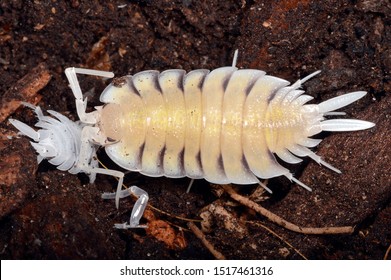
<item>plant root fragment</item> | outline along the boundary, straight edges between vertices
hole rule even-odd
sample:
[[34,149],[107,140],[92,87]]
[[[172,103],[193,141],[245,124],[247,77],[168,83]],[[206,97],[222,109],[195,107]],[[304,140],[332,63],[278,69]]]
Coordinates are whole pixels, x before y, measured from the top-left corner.
[[203,232],[192,222],[188,222],[187,224],[189,228],[190,228],[197,238],[199,238],[204,245],[216,259],[220,260],[224,260],[226,259],[224,255],[220,252],[216,250],[212,244],[207,240]]
[[386,260],[387,260],[389,255],[391,251],[391,244],[390,244],[385,254],[383,259]]
[[263,228],[273,235],[279,239],[292,249],[305,260],[308,260],[301,252],[292,245],[281,236],[279,235],[275,232],[260,222],[252,221],[248,221],[247,223],[254,225],[259,226]]
[[222,185],[223,189],[229,194],[231,198],[253,210],[269,219],[271,221],[291,231],[306,234],[322,235],[327,234],[350,234],[354,232],[354,227],[350,226],[338,227],[323,227],[319,228],[309,227],[304,227],[298,226],[284,219],[268,210],[264,208],[258,204],[243,196],[238,194],[230,185]]

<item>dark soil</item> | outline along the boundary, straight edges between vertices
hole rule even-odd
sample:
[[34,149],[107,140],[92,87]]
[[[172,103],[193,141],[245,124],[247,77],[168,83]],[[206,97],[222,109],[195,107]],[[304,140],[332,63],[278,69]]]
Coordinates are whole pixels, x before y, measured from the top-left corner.
[[[67,85],[64,68],[71,66],[110,70],[120,76],[149,69],[163,70],[179,68],[187,70],[202,68],[212,69],[231,64],[234,50],[239,49],[238,67],[261,69],[292,82],[317,70],[322,70],[321,74],[305,84],[305,90],[319,102],[348,91],[367,90],[369,95],[345,109],[349,117],[376,122],[376,127],[365,131],[349,133],[322,134],[323,140],[316,152],[344,173],[336,174],[310,161],[290,168],[301,181],[313,187],[313,192],[308,192],[282,178],[271,179],[268,185],[274,192],[270,199],[259,204],[293,223],[305,227],[356,226],[352,235],[307,235],[291,232],[246,209],[230,202],[226,194],[219,198],[207,182],[200,180],[195,183],[190,193],[186,193],[189,179],[148,178],[132,172],[126,176],[126,185],[136,184],[149,192],[151,205],[171,214],[171,217],[154,211],[156,218],[184,227],[183,233],[173,226],[176,235],[174,245],[160,241],[156,234],[140,229],[124,231],[115,230],[112,224],[126,221],[133,203],[130,199],[122,201],[118,213],[112,201],[104,201],[99,197],[103,191],[111,191],[117,182],[108,176],[98,176],[95,184],[89,184],[85,174],[74,175],[60,171],[46,162],[37,166],[34,152],[26,138],[8,140],[7,136],[15,133],[8,121],[1,122],[0,168],[0,259],[209,259],[214,257],[177,216],[198,219],[201,209],[217,200],[233,215],[265,225],[309,259],[383,259],[391,243],[391,94],[391,5],[387,0],[325,1],[294,0],[274,1],[151,1],[99,0],[39,1],[4,0],[0,4],[0,93],[4,93],[43,62],[53,79],[38,93],[43,97],[39,103],[44,110],[53,109],[77,120],[74,98]],[[300,255],[284,242],[257,224],[245,224],[247,234],[243,236],[226,228],[217,219],[206,237],[227,259],[302,259]],[[93,77],[82,77],[80,81],[84,92],[92,89],[89,99],[90,109],[99,104],[99,94],[107,83]],[[32,125],[37,121],[30,109],[22,106],[11,116]],[[101,150],[98,155],[104,163],[116,168]],[[238,188],[238,192],[246,195],[255,188],[251,186]],[[15,98],[20,96],[16,87]]]

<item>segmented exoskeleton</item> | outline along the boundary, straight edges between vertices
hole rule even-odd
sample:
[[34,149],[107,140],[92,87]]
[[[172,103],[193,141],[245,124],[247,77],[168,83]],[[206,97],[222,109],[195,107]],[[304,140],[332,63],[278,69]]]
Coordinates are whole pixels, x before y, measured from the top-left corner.
[[[90,113],[85,112],[86,104],[76,77],[76,73],[112,77],[113,73],[79,68],[67,68],[66,73],[76,100],[76,106],[81,123],[75,127],[81,137],[70,137],[65,140],[71,143],[53,143],[47,136],[59,133],[55,123],[36,111],[40,121],[37,126],[43,128],[37,132],[18,121],[11,120],[12,124],[35,141],[34,147],[42,158],[59,158],[53,151],[75,154],[74,164],[67,169],[91,174],[101,173],[120,177],[116,194],[103,194],[103,198],[116,198],[117,207],[119,199],[132,193],[140,197],[133,209],[129,224],[116,224],[118,228],[140,227],[139,222],[148,199],[147,193],[135,186],[121,191],[123,172],[98,168],[92,160],[97,146],[102,145],[111,159],[123,168],[153,177],[164,176],[175,178],[186,176],[195,179],[203,178],[210,182],[220,184],[247,184],[260,183],[258,178],[265,179],[283,175],[307,189],[311,189],[293,177],[289,170],[276,161],[275,155],[287,163],[299,163],[302,157],[307,156],[335,171],[339,172],[309,149],[319,144],[321,140],[309,138],[322,131],[353,131],[371,128],[374,124],[366,121],[346,119],[325,119],[326,115],[341,114],[332,112],[363,97],[367,92],[359,91],[336,97],[318,104],[306,104],[312,97],[304,94],[300,87],[306,81],[316,75],[318,71],[290,86],[288,81],[268,75],[259,70],[235,68],[236,55],[232,66],[219,68],[212,71],[201,69],[187,73],[183,70],[147,71],[115,79],[101,94],[100,99],[105,105]],[[61,114],[50,112],[62,123],[68,123]],[[69,150],[70,145],[81,148]],[[58,160],[54,164],[64,166]]]

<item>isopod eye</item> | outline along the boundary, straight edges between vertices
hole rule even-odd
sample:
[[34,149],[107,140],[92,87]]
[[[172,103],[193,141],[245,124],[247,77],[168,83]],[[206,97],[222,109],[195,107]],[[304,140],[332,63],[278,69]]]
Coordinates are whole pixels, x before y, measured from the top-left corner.
[[115,87],[120,88],[124,86],[127,82],[127,81],[126,77],[117,77],[119,78],[114,78],[112,81],[112,85]]

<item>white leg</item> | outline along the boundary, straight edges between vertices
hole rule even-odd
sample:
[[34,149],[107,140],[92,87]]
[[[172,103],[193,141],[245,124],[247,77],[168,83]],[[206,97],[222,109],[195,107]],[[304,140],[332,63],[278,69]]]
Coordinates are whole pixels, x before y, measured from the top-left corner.
[[195,180],[196,179],[191,179],[191,180],[188,187],[186,191],[186,193],[189,193],[193,184]]
[[130,217],[129,224],[125,223],[121,224],[115,224],[115,228],[119,229],[140,228],[146,228],[146,225],[140,225],[139,222],[142,217],[148,202],[149,197],[147,192],[136,186],[131,186],[130,188],[122,190],[116,193],[103,193],[102,196],[103,199],[113,199],[117,197],[122,198],[132,195],[134,195],[138,198],[134,206]]
[[83,172],[89,174],[101,174],[110,175],[118,178],[119,180],[117,187],[117,193],[115,201],[117,209],[119,206],[119,197],[122,186],[124,174],[125,173],[115,170],[100,168],[96,167],[96,162],[93,160],[96,155],[95,146],[92,142],[97,135],[98,128],[87,126],[83,128],[81,135],[81,143],[80,152],[79,156],[78,161],[75,166],[76,169],[81,170],[78,172]]
[[[99,128],[91,126],[85,126],[82,131],[80,152],[78,161],[75,166],[76,169],[85,173],[90,174],[90,180],[94,180],[96,173],[103,174],[119,177],[116,193],[105,193],[101,196],[105,199],[114,199],[117,209],[119,205],[119,199],[133,194],[138,197],[131,214],[129,224],[115,224],[115,227],[120,229],[135,228],[143,228],[147,226],[138,225],[143,214],[149,198],[147,193],[143,190],[133,185],[130,189],[122,190],[122,186],[124,173],[116,170],[105,169],[97,167],[96,161],[94,158],[96,153],[93,141],[100,144],[105,143],[106,139],[99,133]],[[82,92],[77,78],[77,74],[82,74],[105,77],[106,78],[113,78],[114,74],[110,72],[78,68],[67,68],[65,72],[76,100],[76,106],[78,115],[81,122],[89,124],[96,124],[98,111],[86,113],[87,99],[83,100]]]
[[147,193],[143,190],[135,186],[128,189],[122,190],[122,188],[124,173],[116,170],[105,169],[96,167],[94,166],[95,146],[92,142],[97,135],[98,128],[87,126],[83,128],[81,136],[81,145],[79,159],[75,167],[81,171],[90,174],[102,174],[114,176],[119,178],[116,193],[104,193],[101,198],[108,199],[115,199],[115,203],[117,208],[119,207],[119,199],[129,196],[130,194],[134,194],[138,199],[135,204],[132,211],[129,223],[119,224],[115,224],[115,227],[120,229],[135,228],[144,228],[147,226],[139,225],[139,222],[143,214],[149,198]]
[[289,179],[289,180],[294,182],[305,189],[311,192],[312,192],[312,189],[308,186],[303,183],[294,177],[293,176],[291,173],[287,173],[289,174],[285,174],[283,175]]
[[237,60],[238,56],[238,49],[236,49],[234,53],[233,62],[232,63],[232,67],[236,67]]
[[307,81],[313,77],[317,75],[322,71],[319,70],[307,76],[302,79],[297,80],[294,84],[291,85],[291,86],[294,90],[298,89]]
[[269,180],[267,180],[267,179],[263,181],[265,182],[260,182],[260,180],[258,184],[262,187],[268,192],[271,194],[273,193],[271,189],[267,187],[267,181]]
[[79,118],[83,123],[94,124],[97,122],[96,116],[96,112],[86,113],[87,99],[83,100],[82,92],[76,74],[82,74],[112,78],[114,77],[114,73],[111,72],[88,69],[76,68],[73,67],[65,69],[65,73],[67,77],[72,91],[76,99],[76,107]]

